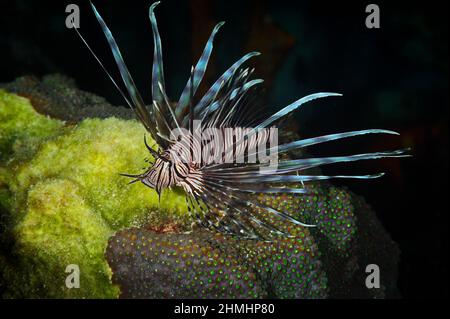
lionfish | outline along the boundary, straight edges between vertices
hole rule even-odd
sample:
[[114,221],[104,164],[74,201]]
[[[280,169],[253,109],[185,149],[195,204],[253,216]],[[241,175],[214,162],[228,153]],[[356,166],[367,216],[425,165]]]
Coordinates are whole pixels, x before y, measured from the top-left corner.
[[[114,37],[94,5],[91,6],[109,45],[127,91],[128,98],[75,27],[75,30],[139,120],[157,144],[157,151],[149,146],[144,135],[144,143],[154,160],[144,173],[135,175],[121,174],[135,179],[130,183],[139,181],[160,193],[165,189],[178,186],[185,191],[188,210],[197,222],[208,229],[245,238],[258,239],[269,239],[275,236],[291,236],[288,232],[275,225],[268,216],[302,227],[315,227],[314,224],[298,220],[285,211],[271,207],[256,199],[255,194],[308,194],[303,182],[342,178],[359,179],[372,179],[380,177],[385,173],[366,175],[318,175],[300,174],[307,170],[329,164],[392,157],[408,156],[404,150],[400,150],[343,156],[289,159],[279,160],[275,169],[263,170],[269,163],[260,161],[253,162],[222,161],[224,157],[242,155],[245,151],[247,160],[254,150],[267,144],[274,136],[269,129],[306,103],[320,98],[342,96],[337,93],[322,92],[308,95],[297,100],[269,116],[263,117],[267,110],[259,102],[258,88],[264,80],[251,78],[253,70],[242,66],[259,52],[250,52],[238,60],[221,75],[201,98],[194,98],[206,70],[212,52],[215,35],[225,22],[220,22],[214,28],[196,65],[192,67],[190,76],[177,102],[171,102],[165,91],[161,40],[154,11],[159,2],[150,5],[149,16],[152,29],[154,48],[151,85],[153,102],[150,106],[146,106],[125,64]],[[326,142],[368,134],[399,134],[393,131],[381,129],[366,129],[297,140],[269,148],[271,155],[280,156],[290,151]],[[199,130],[203,131],[211,128],[224,139],[224,146],[212,160],[194,156],[202,151],[206,141],[194,137]],[[246,127],[244,134],[226,135],[226,128]],[[176,137],[172,136],[173,131],[182,132]],[[200,123],[194,128],[194,122]]]

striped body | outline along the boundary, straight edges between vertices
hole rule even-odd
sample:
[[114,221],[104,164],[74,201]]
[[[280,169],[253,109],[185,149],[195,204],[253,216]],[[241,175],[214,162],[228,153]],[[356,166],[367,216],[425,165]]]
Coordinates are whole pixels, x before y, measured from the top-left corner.
[[260,151],[265,153],[267,144],[272,145],[277,136],[272,130],[261,130],[239,143],[243,136],[251,132],[250,128],[244,130],[232,128],[226,128],[214,129],[208,128],[196,138],[192,138],[192,135],[187,136],[184,140],[176,142],[160,155],[156,159],[153,165],[144,174],[140,175],[140,179],[145,185],[154,189],[159,193],[166,188],[174,186],[181,186],[188,194],[193,195],[195,191],[199,192],[202,188],[202,167],[227,163],[234,167],[248,163],[252,159],[256,165],[257,156]]

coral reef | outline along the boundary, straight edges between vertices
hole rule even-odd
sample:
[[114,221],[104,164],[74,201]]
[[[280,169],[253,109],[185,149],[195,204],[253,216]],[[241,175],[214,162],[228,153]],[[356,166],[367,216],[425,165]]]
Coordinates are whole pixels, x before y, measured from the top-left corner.
[[[318,229],[308,229],[278,224],[279,229],[288,229],[296,238],[284,238],[269,243],[250,240],[239,240],[229,237],[196,230],[188,234],[159,234],[144,228],[120,231],[111,238],[107,250],[107,259],[113,270],[113,282],[121,286],[121,296],[127,298],[287,298],[379,298],[396,296],[396,270],[398,259],[398,250],[363,199],[344,189],[322,184],[308,184],[312,196],[277,197],[264,195],[263,199],[276,207],[282,207],[295,214],[297,218],[305,218],[305,211],[317,221]],[[374,263],[384,270],[380,289],[368,289],[365,285],[365,266]]]
[[[127,110],[109,105],[102,99],[77,89],[71,80],[55,74],[40,80],[28,76],[2,86],[8,90],[27,97],[32,101],[0,90],[0,147],[2,151],[0,167],[0,289],[3,297],[20,297],[109,298],[113,297],[204,298],[224,297],[257,298],[333,298],[340,297],[378,298],[396,296],[398,249],[364,200],[345,189],[325,183],[308,183],[311,195],[281,196],[256,195],[258,200],[288,211],[300,219],[317,223],[317,228],[308,229],[282,224],[277,225],[288,230],[296,236],[269,242],[245,241],[195,228],[189,232],[184,196],[180,191],[164,192],[160,204],[156,193],[140,184],[126,185],[128,180],[117,173],[136,173],[144,164],[144,158],[150,156],[143,146],[144,129],[135,121],[125,120],[131,115]],[[64,286],[65,268],[69,264],[80,265],[81,285],[79,289],[69,289]],[[380,289],[367,289],[365,267],[373,262],[383,270]]]
[[267,297],[292,298],[316,298],[325,297],[327,292],[326,275],[322,268],[321,262],[316,258],[320,253],[308,231],[304,228],[298,239],[281,239],[275,242],[259,242],[232,238],[199,230],[194,234],[159,234],[143,229],[131,229],[117,233],[110,241],[107,252],[107,258],[113,270],[113,280],[120,285],[122,297],[133,298],[261,298]]

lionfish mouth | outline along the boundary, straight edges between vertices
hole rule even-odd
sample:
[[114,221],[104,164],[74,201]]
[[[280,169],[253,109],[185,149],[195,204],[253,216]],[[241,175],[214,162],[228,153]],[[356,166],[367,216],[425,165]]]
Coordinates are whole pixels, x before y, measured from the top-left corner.
[[[177,103],[171,104],[165,89],[161,41],[154,11],[159,2],[150,5],[149,17],[153,32],[154,52],[152,71],[152,104],[146,106],[125,64],[114,37],[93,4],[92,8],[110,47],[128,95],[123,91],[103,65],[78,31],[74,28],[124,99],[164,154],[177,148],[194,153],[203,151],[204,141],[197,142],[195,150],[172,136],[172,132],[183,132],[184,136],[195,135],[194,122],[201,121],[200,130],[215,129],[222,134],[226,128],[245,128],[246,132],[225,142],[225,148],[234,152],[240,147],[248,150],[250,146],[269,143],[270,134],[258,134],[275,127],[278,122],[307,103],[320,98],[342,96],[338,93],[322,92],[302,97],[269,116],[264,115],[269,111],[259,102],[261,79],[252,79],[253,70],[243,67],[248,60],[260,54],[252,51],[239,59],[220,76],[203,96],[197,98],[196,93],[205,73],[212,51],[214,37],[224,23],[220,22],[214,28],[196,65],[192,67],[190,76]],[[331,164],[394,157],[407,157],[406,150],[398,150],[350,155],[313,158],[296,158],[277,161],[275,168],[264,171],[266,164],[259,161],[248,163],[201,161],[197,169],[192,169],[195,158],[187,156],[188,161],[176,161],[152,149],[145,140],[146,147],[155,159],[155,163],[146,173],[138,175],[120,174],[134,179],[130,183],[140,181],[159,192],[168,185],[183,185],[186,191],[186,201],[191,215],[200,224],[210,229],[237,236],[254,239],[268,239],[279,236],[291,236],[275,224],[286,223],[301,227],[314,227],[314,221],[300,221],[281,209],[276,209],[257,200],[254,194],[306,194],[307,190],[303,186],[304,182],[335,179],[371,179],[381,177],[383,173],[363,175],[306,175],[305,170]],[[283,155],[291,151],[327,142],[369,134],[399,135],[393,131],[381,129],[367,129],[333,134],[293,141],[270,148],[274,156]],[[218,154],[223,158],[230,154],[225,151]]]

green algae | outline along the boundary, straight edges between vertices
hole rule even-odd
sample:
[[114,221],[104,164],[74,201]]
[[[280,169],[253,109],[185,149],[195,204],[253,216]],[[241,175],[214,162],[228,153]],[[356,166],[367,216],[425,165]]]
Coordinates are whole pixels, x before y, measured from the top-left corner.
[[[143,144],[144,129],[135,121],[113,118],[101,119],[87,119],[74,126],[67,126],[64,122],[46,117],[36,112],[28,100],[0,90],[0,179],[1,235],[2,246],[11,248],[0,252],[0,286],[3,297],[98,298],[118,297],[119,289],[111,283],[111,271],[104,257],[108,238],[118,230],[151,221],[154,225],[163,225],[169,220],[173,223],[184,224],[187,220],[185,199],[181,191],[164,191],[160,202],[156,192],[139,183],[128,185],[129,180],[118,173],[139,173],[145,164],[144,157],[150,157]],[[80,267],[80,288],[69,289],[65,286],[66,268],[71,263]]]

